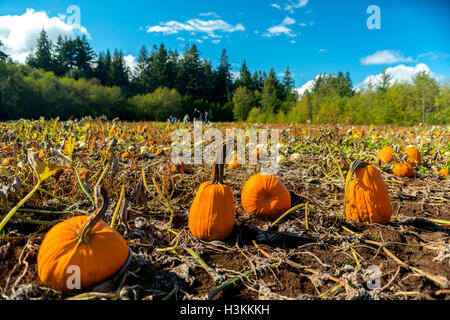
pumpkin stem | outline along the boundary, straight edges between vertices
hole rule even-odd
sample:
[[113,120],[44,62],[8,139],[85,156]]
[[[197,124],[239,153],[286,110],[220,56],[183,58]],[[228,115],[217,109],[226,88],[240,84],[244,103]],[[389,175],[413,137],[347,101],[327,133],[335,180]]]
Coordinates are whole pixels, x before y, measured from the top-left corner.
[[94,194],[95,200],[96,209],[86,221],[79,232],[77,239],[78,239],[78,246],[82,243],[88,243],[90,238],[92,234],[92,230],[97,223],[103,218],[106,212],[108,205],[108,197],[106,189],[101,186],[95,186]]
[[213,166],[213,170],[212,183],[219,184],[223,184],[224,174],[224,169],[226,157],[226,152],[225,152],[227,144],[227,140],[224,140],[221,144],[218,149],[219,149],[215,157],[214,163]]

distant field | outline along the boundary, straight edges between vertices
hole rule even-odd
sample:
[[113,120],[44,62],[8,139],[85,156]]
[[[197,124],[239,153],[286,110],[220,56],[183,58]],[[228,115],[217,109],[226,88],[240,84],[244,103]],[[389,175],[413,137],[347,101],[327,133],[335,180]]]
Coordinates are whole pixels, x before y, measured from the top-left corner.
[[[261,169],[260,165],[246,163],[232,171],[225,165],[224,181],[234,192],[235,216],[233,232],[223,241],[205,242],[193,236],[188,226],[188,213],[200,184],[212,177],[212,165],[187,164],[181,169],[172,163],[171,152],[176,145],[171,138],[174,130],[181,128],[192,134],[193,124],[110,122],[99,118],[76,121],[13,121],[0,123],[0,159],[1,163],[0,219],[4,221],[0,233],[0,292],[2,298],[51,299],[83,298],[92,299],[217,299],[232,298],[253,300],[264,299],[350,299],[368,297],[384,299],[445,299],[449,296],[448,281],[450,274],[450,182],[443,169],[450,169],[450,126],[390,127],[386,126],[300,125],[262,125],[243,123],[214,123],[202,129],[217,128],[223,132],[227,129],[279,129],[277,176],[289,190],[293,211],[279,220],[258,218],[245,212],[241,203],[241,191],[246,181]],[[42,283],[38,275],[37,256],[44,237],[52,226],[71,217],[89,214],[94,211],[94,185],[102,185],[107,192],[106,212],[103,220],[125,238],[133,253],[129,266],[116,282],[111,280],[76,292],[64,293],[53,289]],[[393,213],[387,225],[358,222],[347,219],[344,212],[345,179],[352,163],[358,159],[376,165],[388,190]],[[421,160],[415,163],[413,177],[398,177],[392,173],[393,163],[409,160],[404,152],[405,146],[414,146],[420,152]],[[383,146],[394,146],[394,161],[383,165],[375,157]],[[380,272],[378,287],[370,287],[372,265]],[[188,149],[212,143],[207,139],[183,146]],[[39,182],[39,188],[25,203],[19,204]],[[21,207],[11,214],[17,204]]]

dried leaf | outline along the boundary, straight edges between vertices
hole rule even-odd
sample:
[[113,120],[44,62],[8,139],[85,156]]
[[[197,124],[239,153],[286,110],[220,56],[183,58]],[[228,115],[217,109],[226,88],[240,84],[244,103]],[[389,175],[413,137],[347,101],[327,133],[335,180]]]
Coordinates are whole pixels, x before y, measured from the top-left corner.
[[38,154],[40,153],[36,152],[30,152],[28,155],[28,160],[30,164],[35,171],[38,177],[39,181],[41,181],[42,182],[62,169],[62,168],[59,164],[47,161],[43,161],[39,158]]

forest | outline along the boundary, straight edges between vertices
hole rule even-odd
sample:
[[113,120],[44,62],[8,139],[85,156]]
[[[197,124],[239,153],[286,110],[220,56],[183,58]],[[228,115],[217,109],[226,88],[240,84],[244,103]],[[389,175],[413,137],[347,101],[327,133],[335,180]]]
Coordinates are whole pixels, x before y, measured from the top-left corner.
[[288,66],[280,79],[273,68],[268,72],[261,70],[250,71],[245,60],[235,77],[225,48],[223,49],[219,64],[215,67],[211,61],[203,57],[195,44],[187,45],[183,53],[167,48],[163,44],[155,45],[150,50],[143,44],[137,59],[137,66],[132,71],[127,65],[122,50],[116,49],[96,54],[86,37],[66,38],[59,37],[55,44],[49,38],[47,33],[43,28],[33,52],[23,64],[11,61],[0,42],[0,120],[51,118],[68,119],[103,115],[110,119],[118,117],[123,120],[148,121],[164,121],[171,115],[181,120],[186,113],[192,117],[194,109],[210,113],[212,121],[245,121],[255,123],[312,123],[375,124],[410,125],[421,124],[444,124],[450,122],[450,82],[441,83],[425,71],[417,73],[410,82],[392,82],[392,76],[384,71],[378,84],[374,82],[361,91],[354,87],[349,73],[324,74],[316,77],[312,88],[299,97],[293,76]]

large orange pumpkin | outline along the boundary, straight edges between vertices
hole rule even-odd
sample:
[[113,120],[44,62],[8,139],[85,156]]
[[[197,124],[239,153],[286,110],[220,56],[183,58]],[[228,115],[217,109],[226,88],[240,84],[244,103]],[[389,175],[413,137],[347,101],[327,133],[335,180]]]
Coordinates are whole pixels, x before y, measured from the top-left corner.
[[408,155],[407,160],[407,161],[411,163],[413,167],[414,167],[422,162],[422,159],[420,151],[416,148],[412,146],[407,146],[403,151],[404,153]]
[[396,163],[393,167],[393,174],[399,177],[412,177],[414,174],[414,170],[412,166],[409,162],[406,162],[402,163]]
[[291,207],[291,199],[289,191],[283,183],[276,177],[274,175],[258,173],[249,178],[243,188],[241,195],[241,202],[245,211],[260,217],[267,218],[276,218],[278,217]]
[[[67,292],[91,287],[115,275],[119,270],[125,266],[131,256],[130,251],[124,238],[116,231],[110,228],[102,219],[107,209],[108,198],[105,189],[99,186],[95,190],[96,211],[90,216],[77,216],[57,224],[47,233],[39,249],[37,260],[39,277],[43,283],[56,290]],[[79,280],[76,279],[78,272]]]
[[380,162],[385,163],[389,163],[392,161],[394,153],[394,151],[393,147],[389,146],[386,146],[379,150],[379,151],[376,156],[376,157]]
[[377,168],[374,166],[360,160],[357,160],[352,163],[346,179],[345,196],[345,212],[348,219],[360,222],[387,224],[390,220],[392,212],[392,208],[388,191]]
[[[225,154],[224,149],[226,144],[224,143],[221,151],[217,155],[213,167],[213,176],[212,181],[203,182],[200,186],[197,192],[189,212],[188,221],[189,228],[192,234],[200,239],[207,241],[218,240],[223,240],[231,234],[234,226],[234,196],[233,191],[229,186],[225,185],[223,181]],[[223,161],[218,161],[220,159]]]

